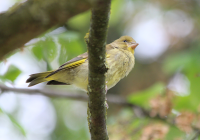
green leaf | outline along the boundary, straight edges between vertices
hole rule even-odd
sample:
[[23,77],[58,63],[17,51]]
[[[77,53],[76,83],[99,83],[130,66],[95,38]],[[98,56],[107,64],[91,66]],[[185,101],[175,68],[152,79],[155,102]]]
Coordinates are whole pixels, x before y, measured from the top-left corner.
[[56,58],[57,54],[57,49],[56,45],[53,40],[53,39],[49,37],[50,38],[48,38],[43,42],[42,43],[43,54],[46,59],[50,62],[54,60]]
[[35,55],[38,60],[41,60],[42,58],[46,61],[50,62],[54,60],[56,58],[58,51],[57,53],[57,48],[55,42],[54,43],[53,38],[49,37],[48,36],[45,40],[41,40],[35,44],[35,45],[32,49],[33,54]]
[[32,50],[33,53],[39,61],[40,60],[43,58],[42,50],[42,47],[38,45],[38,46],[33,47]]
[[15,79],[21,74],[21,70],[16,67],[17,66],[11,65],[10,65],[7,71],[3,76],[3,79],[6,79],[12,81],[13,83]]
[[24,136],[26,136],[26,133],[24,129],[18,122],[14,117],[8,114],[7,114],[10,119],[14,125],[18,128],[23,135]]
[[192,58],[190,54],[184,52],[179,54],[169,56],[165,61],[163,69],[166,73],[172,74],[176,72],[176,71],[180,69],[184,69],[187,68],[192,60]]
[[184,132],[183,132],[176,127],[174,126],[170,126],[169,132],[167,133],[166,140],[173,140],[173,139],[181,137],[185,135]]
[[200,89],[199,82],[200,84],[200,77],[196,77],[196,72],[197,74],[200,70],[200,58],[196,58],[195,54],[194,56],[193,54],[193,59],[188,67],[185,68],[185,74],[190,82],[190,92],[188,96],[184,97],[177,97],[177,98],[174,103],[175,107],[175,109],[182,110],[183,110],[187,109],[192,111],[196,111],[199,105],[199,101],[200,95],[199,93]]
[[175,98],[174,103],[174,107],[172,107],[176,110],[180,110],[178,111],[185,110],[196,111],[197,110],[197,106],[199,105],[199,101],[197,97],[196,99],[198,100],[198,105],[197,102],[190,97],[192,96],[186,96],[184,97],[179,97]]
[[59,42],[61,46],[59,58],[59,64],[61,65],[69,60],[77,56],[78,55],[82,54],[84,51],[83,47],[81,46],[83,46],[79,40],[77,39],[69,39],[71,40],[61,37],[59,38]]
[[[195,76],[200,72],[200,58],[199,51],[197,51],[198,47],[197,49],[195,45],[195,49],[193,50],[189,50],[191,51],[184,55],[177,55],[180,57],[176,59],[179,59],[180,63],[185,66],[182,69],[183,74],[187,77],[190,83],[190,92],[188,96],[182,97],[177,97],[174,102],[174,108],[178,110],[187,110],[193,111],[197,112],[196,111],[199,105],[199,101],[200,95],[199,93],[200,89],[199,82],[200,84],[200,77]],[[179,65],[181,65],[177,63],[177,67]],[[183,64],[184,63],[186,64]]]
[[165,87],[163,83],[157,83],[155,84],[149,88],[145,90],[132,94],[127,98],[128,102],[136,104],[144,107],[148,107],[149,105],[149,100],[159,94],[163,92],[162,91],[166,88]]

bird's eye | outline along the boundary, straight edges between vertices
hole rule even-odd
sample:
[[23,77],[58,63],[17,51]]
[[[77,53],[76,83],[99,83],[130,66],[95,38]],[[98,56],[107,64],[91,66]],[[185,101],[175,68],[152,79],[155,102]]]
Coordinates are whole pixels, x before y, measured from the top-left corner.
[[122,41],[125,42],[127,42],[127,40]]

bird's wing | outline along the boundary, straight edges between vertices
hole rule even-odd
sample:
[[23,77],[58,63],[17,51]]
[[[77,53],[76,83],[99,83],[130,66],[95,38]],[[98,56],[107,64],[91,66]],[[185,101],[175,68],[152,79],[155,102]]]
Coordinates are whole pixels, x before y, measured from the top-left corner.
[[[47,78],[62,70],[70,69],[78,66],[84,63],[88,58],[88,52],[86,52],[68,61],[59,67],[60,68],[56,70],[51,73],[47,76],[44,78]],[[111,49],[112,49],[114,48],[110,45],[107,45],[106,48],[107,51]],[[108,57],[111,55],[106,54],[106,57]]]
[[78,66],[84,63],[85,61],[88,57],[88,53],[86,52],[68,61],[59,67],[60,68],[56,70],[51,73],[47,76],[44,78],[47,78],[62,70],[70,69]]
[[[68,61],[62,65],[60,66],[58,70],[61,69],[68,69],[76,67],[84,63],[87,58],[88,60],[88,52],[86,52]],[[106,46],[106,51],[111,50],[109,49],[113,49],[113,46],[109,44],[107,45]],[[106,53],[106,57],[109,57],[108,53],[107,55]]]
[[85,62],[85,61],[88,57],[88,53],[86,52],[68,61],[59,67],[59,69],[63,68],[67,69],[75,67],[80,65]]

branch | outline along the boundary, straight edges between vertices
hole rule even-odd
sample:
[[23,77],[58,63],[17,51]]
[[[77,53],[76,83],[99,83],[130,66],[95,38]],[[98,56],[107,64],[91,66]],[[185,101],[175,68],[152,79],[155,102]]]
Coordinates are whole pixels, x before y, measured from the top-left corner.
[[17,6],[16,5],[12,7],[9,11],[0,14],[0,60],[1,60],[9,53],[18,48],[22,47],[26,43],[32,39],[45,32],[51,28],[55,26],[63,25],[68,19],[74,16],[87,10],[91,7],[89,0],[29,0]]
[[89,97],[88,106],[88,121],[91,137],[92,140],[108,140],[108,134],[106,124],[106,117],[105,96],[106,93],[105,88],[105,74],[107,70],[107,68],[105,64],[105,57],[106,49],[105,47],[107,35],[107,31],[110,11],[111,0],[95,0],[93,4],[91,22],[90,30],[89,35],[89,40],[86,41],[88,46],[89,65],[88,86],[88,93]]
[[[22,94],[29,94],[27,95],[36,94],[41,94],[50,97],[62,98],[66,98],[75,100],[88,101],[88,96],[83,92],[68,92],[59,90],[47,89],[39,89],[21,88],[10,87],[0,84],[0,88],[2,93],[6,91],[11,91]],[[106,100],[110,103],[122,106],[126,106],[136,108],[134,109],[140,108],[139,106],[129,103],[124,99],[122,97],[113,95],[106,95],[108,96],[108,100]]]
[[79,93],[75,92],[77,93],[62,91],[50,89],[36,89],[24,88],[20,88],[10,87],[0,84],[0,88],[2,92],[7,91],[12,91],[17,93],[30,94],[28,95],[35,94],[41,94],[49,97],[66,98],[77,100],[86,101],[88,100],[88,98],[85,94]]
[[[85,93],[81,92],[69,92],[57,90],[47,89],[39,89],[21,88],[10,87],[0,84],[0,88],[2,92],[2,93],[6,91],[12,91],[16,93],[32,95],[30,94],[41,94],[50,97],[62,98],[66,98],[76,100],[84,101],[88,101],[88,97]],[[176,126],[175,122],[175,118],[163,118],[157,115],[158,116],[152,117],[150,115],[150,111],[147,110],[141,107],[134,104],[128,102],[123,98],[119,96],[113,95],[109,95],[108,93],[107,98],[108,103],[113,103],[111,104],[119,105],[123,107],[128,107],[132,108],[136,116],[139,118],[145,117],[148,118],[161,121],[170,125],[171,126]],[[194,132],[195,130],[196,134],[192,140],[196,139],[200,134],[200,130],[194,126],[191,126]]]

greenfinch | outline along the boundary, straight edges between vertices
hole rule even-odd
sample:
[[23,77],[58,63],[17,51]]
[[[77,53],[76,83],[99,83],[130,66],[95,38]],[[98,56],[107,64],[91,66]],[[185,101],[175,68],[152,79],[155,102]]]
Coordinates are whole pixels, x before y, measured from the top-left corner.
[[[43,82],[47,82],[47,85],[74,85],[86,91],[87,91],[88,79],[88,53],[86,52],[70,60],[62,65],[56,70],[33,74],[28,78],[26,82],[29,83],[29,87],[37,84]],[[120,80],[126,76],[127,76],[134,66],[135,62],[134,53],[135,48],[139,45],[138,44],[132,37],[128,36],[123,36],[111,43],[106,45],[106,62],[108,69],[105,75],[106,77],[106,83],[107,89],[109,89],[116,85]]]

